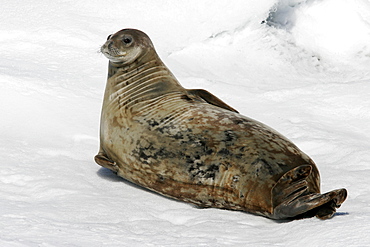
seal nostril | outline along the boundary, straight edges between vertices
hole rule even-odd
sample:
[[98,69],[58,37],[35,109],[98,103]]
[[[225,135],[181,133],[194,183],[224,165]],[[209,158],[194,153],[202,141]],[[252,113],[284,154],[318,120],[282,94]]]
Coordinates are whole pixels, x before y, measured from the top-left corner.
[[108,41],[111,37],[113,35],[111,34],[110,34],[107,38]]

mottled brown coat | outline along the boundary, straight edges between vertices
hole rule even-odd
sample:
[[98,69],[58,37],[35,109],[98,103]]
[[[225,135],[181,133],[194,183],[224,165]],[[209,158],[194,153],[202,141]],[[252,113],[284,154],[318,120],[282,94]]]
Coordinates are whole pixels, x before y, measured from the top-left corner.
[[319,171],[313,161],[290,141],[274,130],[259,122],[242,115],[206,90],[188,90],[182,87],[177,80],[159,58],[149,38],[141,30],[125,29],[109,37],[101,52],[110,59],[107,84],[102,108],[101,123],[100,150],[95,159],[97,163],[114,171],[120,176],[134,183],[167,196],[204,207],[215,207],[246,211],[277,219],[293,217],[307,213],[323,218],[330,218],[345,198],[346,190],[337,190],[321,195]]

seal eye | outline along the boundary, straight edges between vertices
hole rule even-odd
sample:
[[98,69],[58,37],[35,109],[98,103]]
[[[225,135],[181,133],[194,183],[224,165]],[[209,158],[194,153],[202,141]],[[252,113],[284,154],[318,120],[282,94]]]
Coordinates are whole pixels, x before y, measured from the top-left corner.
[[108,40],[111,38],[112,34],[108,36],[107,39]]
[[132,38],[131,37],[127,37],[127,36],[123,38],[123,42],[126,44],[130,44],[132,42]]

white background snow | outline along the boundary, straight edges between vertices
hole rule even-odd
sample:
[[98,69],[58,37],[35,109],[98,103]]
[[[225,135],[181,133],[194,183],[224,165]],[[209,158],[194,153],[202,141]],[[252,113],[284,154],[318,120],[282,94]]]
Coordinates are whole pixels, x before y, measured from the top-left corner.
[[[4,0],[0,10],[0,221],[0,246],[276,246],[370,246],[370,22],[370,0],[236,0],[146,1],[128,0],[34,1]],[[93,158],[98,150],[99,120],[108,62],[98,51],[108,35],[126,27],[141,29],[150,36],[160,56],[185,87],[207,89],[247,116],[265,123],[287,136],[316,162],[321,173],[323,192],[344,187],[348,189],[349,196],[334,218],[324,221],[314,218],[285,222],[278,222],[246,213],[215,209],[200,209],[188,204],[168,199],[132,185],[94,163]]]

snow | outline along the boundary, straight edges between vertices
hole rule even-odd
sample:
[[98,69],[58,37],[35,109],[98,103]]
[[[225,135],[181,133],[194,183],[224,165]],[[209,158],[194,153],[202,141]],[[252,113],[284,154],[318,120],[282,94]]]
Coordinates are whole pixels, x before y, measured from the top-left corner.
[[[142,0],[72,1],[66,0],[44,1],[5,1],[2,5],[0,20],[0,84],[0,127],[0,246],[290,246],[370,246],[370,188],[369,184],[370,162],[370,2],[366,0],[279,0],[196,1]],[[334,218],[324,221],[313,218],[295,221],[279,222],[246,213],[215,209],[202,209],[157,195],[127,182],[94,163],[93,157],[98,151],[99,120],[108,60],[97,51],[108,35],[126,27],[141,29],[151,37],[162,59],[185,87],[207,89],[244,114],[267,124],[288,137],[315,160],[321,173],[323,192],[344,187],[348,189],[349,196]]]

